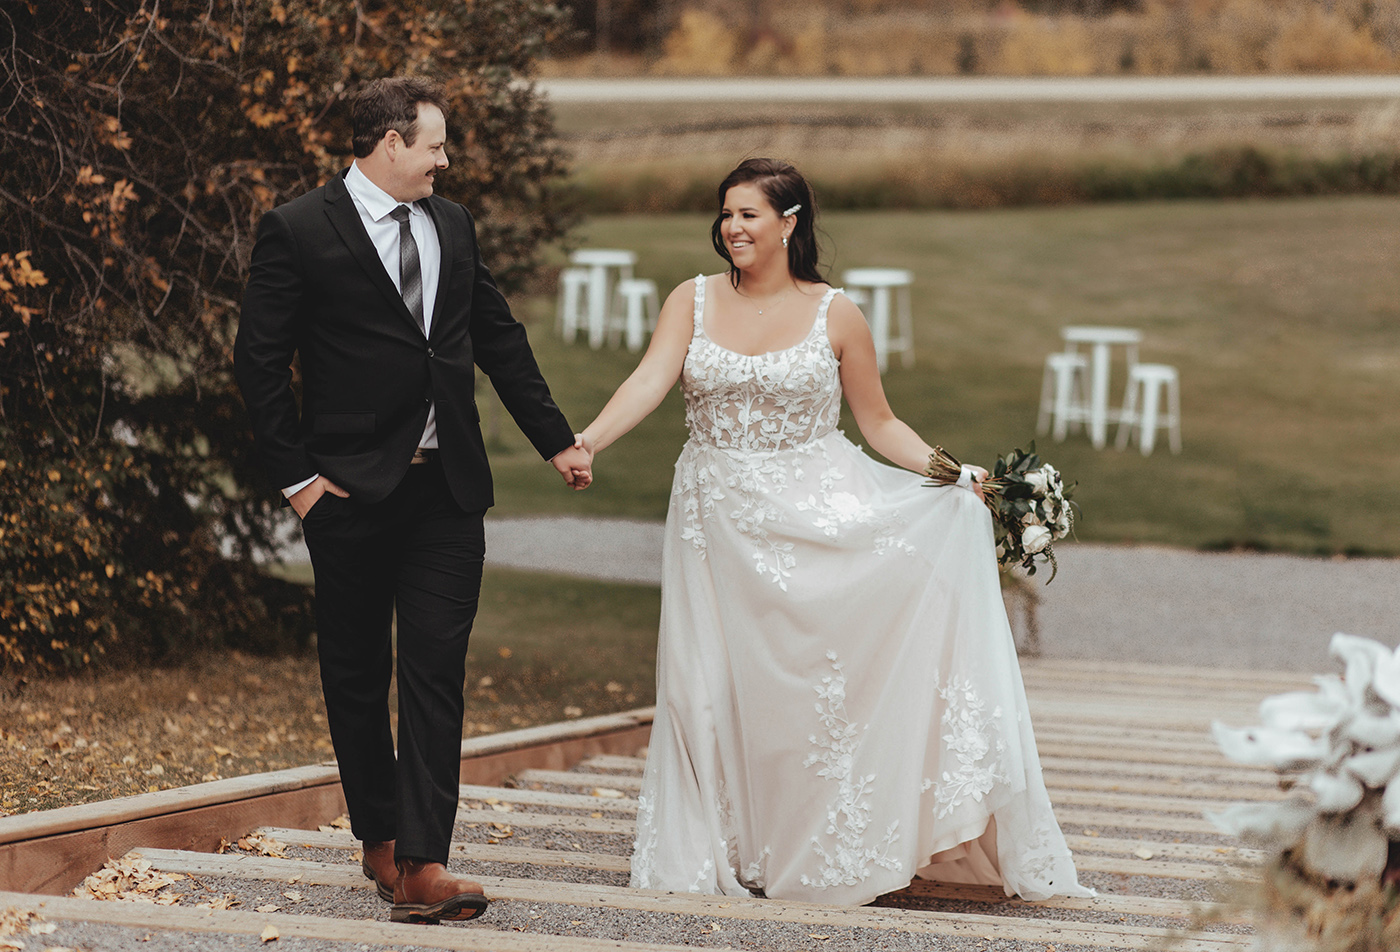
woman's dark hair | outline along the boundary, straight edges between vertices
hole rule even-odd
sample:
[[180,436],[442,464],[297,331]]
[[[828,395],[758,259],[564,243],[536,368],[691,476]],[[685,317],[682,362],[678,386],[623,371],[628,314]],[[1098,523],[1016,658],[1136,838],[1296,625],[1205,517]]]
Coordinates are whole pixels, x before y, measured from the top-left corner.
[[712,242],[717,253],[729,263],[729,277],[734,287],[738,288],[741,277],[726,247],[722,234],[723,214],[722,209],[728,190],[736,185],[752,183],[757,186],[778,215],[795,205],[801,205],[787,248],[789,271],[798,279],[819,283],[826,281],[818,269],[818,250],[815,231],[817,207],[813,191],[803,176],[791,165],[783,161],[765,158],[752,158],[746,160],[727,175],[718,188],[718,199],[721,210],[712,226]]
[[434,82],[416,77],[393,77],[377,79],[366,84],[356,97],[352,109],[352,150],[355,158],[364,158],[370,155],[379,142],[390,129],[397,131],[408,146],[413,146],[418,130],[417,121],[420,104],[427,103],[438,107],[445,114],[447,110],[444,89]]

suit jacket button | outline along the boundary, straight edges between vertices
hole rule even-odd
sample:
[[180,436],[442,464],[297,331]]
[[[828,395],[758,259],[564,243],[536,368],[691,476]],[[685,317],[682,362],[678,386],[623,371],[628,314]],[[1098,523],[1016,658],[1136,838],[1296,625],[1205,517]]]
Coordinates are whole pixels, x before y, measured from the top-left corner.
[[435,357],[435,353],[433,349],[429,348],[427,352],[428,357],[431,358]]

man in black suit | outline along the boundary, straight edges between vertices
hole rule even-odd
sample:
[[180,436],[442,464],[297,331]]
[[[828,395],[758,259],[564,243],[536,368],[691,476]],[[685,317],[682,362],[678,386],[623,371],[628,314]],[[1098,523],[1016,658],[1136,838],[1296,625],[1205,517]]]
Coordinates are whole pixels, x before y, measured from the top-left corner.
[[[235,368],[261,458],[301,520],[316,576],[318,653],[329,723],[353,830],[364,843],[363,869],[392,908],[393,921],[434,921],[478,916],[488,904],[480,885],[446,871],[457,798],[466,648],[478,601],[484,554],[483,512],[493,503],[491,479],[474,396],[475,365],[481,368],[528,439],[575,490],[589,485],[591,461],[553,401],[520,326],[481,259],[472,218],[462,206],[434,195],[434,176],[447,168],[444,95],[435,85],[411,77],[371,81],[356,100],[353,113],[354,164],[323,186],[267,213],[259,226],[235,349]],[[393,658],[389,625],[398,612],[399,729],[397,762],[386,704]],[[299,354],[303,389],[300,410],[291,389],[293,353]]]

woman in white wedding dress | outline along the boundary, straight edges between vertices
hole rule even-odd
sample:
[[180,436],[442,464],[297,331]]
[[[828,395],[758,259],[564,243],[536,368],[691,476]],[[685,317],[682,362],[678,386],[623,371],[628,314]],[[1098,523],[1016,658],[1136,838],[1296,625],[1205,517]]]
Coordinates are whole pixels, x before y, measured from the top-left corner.
[[[639,804],[633,887],[860,905],[906,885],[916,875],[953,882],[996,884],[1027,899],[1093,894],[1081,886],[1044,787],[1014,646],[1000,593],[990,517],[977,486],[930,488],[919,475],[933,449],[891,412],[883,392],[871,336],[860,310],[818,275],[811,189],[791,165],[751,158],[724,179],[713,239],[730,272],[686,282],[669,294],[648,352],[578,442],[596,454],[633,427],[681,380],[690,435],[677,464],[665,534],[656,713]],[[867,444],[902,469],[875,462],[836,429],[843,391]]]

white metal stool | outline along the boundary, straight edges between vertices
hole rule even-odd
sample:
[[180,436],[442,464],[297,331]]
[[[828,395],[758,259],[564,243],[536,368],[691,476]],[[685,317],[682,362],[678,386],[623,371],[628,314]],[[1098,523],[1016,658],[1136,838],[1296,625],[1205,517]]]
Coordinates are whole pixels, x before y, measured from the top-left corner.
[[617,338],[614,332],[622,332],[629,351],[638,351],[643,346],[645,334],[654,332],[659,308],[657,285],[652,279],[628,278],[618,281],[615,291],[614,305],[608,321],[608,341],[612,346]]
[[623,280],[632,278],[637,255],[633,252],[625,249],[582,248],[571,253],[570,260],[573,265],[587,268],[591,276],[588,287],[587,310],[588,339],[590,347],[596,349],[602,346],[606,335],[607,313],[612,297],[613,272],[617,271],[617,278]]
[[[853,268],[843,273],[843,284],[852,289],[859,289],[868,294],[871,305],[867,318],[870,323],[876,351],[878,369],[883,373],[888,367],[889,356],[893,353],[902,353],[902,363],[906,368],[913,366],[914,354],[910,293],[913,277],[909,270],[894,268]],[[891,336],[892,319],[898,323],[898,336]]]
[[[1138,434],[1139,448],[1145,457],[1154,449],[1156,431],[1162,427],[1168,430],[1170,450],[1175,454],[1181,452],[1180,421],[1179,378],[1177,369],[1171,365],[1140,363],[1130,368],[1128,385],[1116,440],[1116,449],[1125,450],[1134,432]],[[1160,412],[1163,392],[1166,398],[1166,413]],[[1139,390],[1141,407],[1139,411]]]
[[1048,355],[1045,361],[1037,425],[1037,434],[1049,433],[1053,423],[1053,437],[1058,443],[1065,439],[1071,427],[1087,422],[1089,418],[1089,407],[1087,397],[1088,357],[1079,353],[1056,352]]
[[591,270],[584,268],[564,268],[559,273],[559,291],[556,318],[556,329],[567,343],[573,343],[580,327],[584,322],[584,294],[591,282]]

